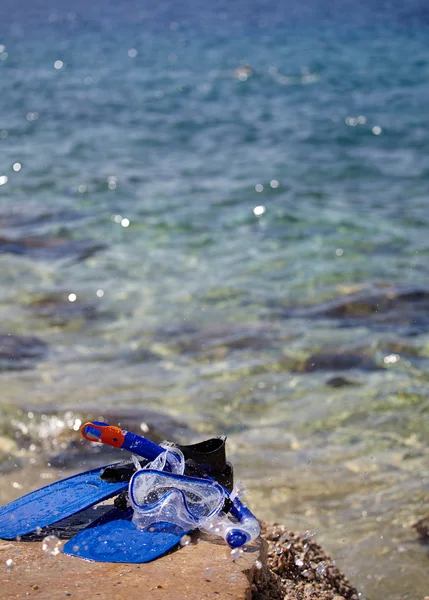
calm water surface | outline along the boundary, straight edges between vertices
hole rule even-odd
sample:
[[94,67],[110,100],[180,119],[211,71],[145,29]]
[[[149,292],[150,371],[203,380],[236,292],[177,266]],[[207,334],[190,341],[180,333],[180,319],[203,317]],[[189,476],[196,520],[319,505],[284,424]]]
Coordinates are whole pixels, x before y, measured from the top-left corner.
[[[429,420],[429,324],[420,304],[429,286],[428,188],[429,184],[429,15],[423,2],[373,8],[370,3],[248,3],[225,4],[149,2],[40,3],[8,2],[0,10],[0,311],[3,334],[37,337],[40,342],[24,360],[2,361],[0,414],[3,503],[41,484],[33,460],[47,474],[37,438],[57,435],[58,421],[31,427],[33,409],[150,408],[185,421],[195,435],[227,433],[238,476],[246,482],[249,500],[261,516],[301,530],[312,529],[366,598],[420,600],[428,593],[429,546],[420,545],[410,525],[428,510]],[[296,309],[375,293],[396,298],[397,290],[419,292],[385,321],[364,309],[351,319]],[[340,370],[333,353],[352,355],[353,363]],[[19,456],[21,470],[11,470],[8,455]],[[329,355],[320,368],[308,357]],[[333,388],[332,377],[345,378]]]

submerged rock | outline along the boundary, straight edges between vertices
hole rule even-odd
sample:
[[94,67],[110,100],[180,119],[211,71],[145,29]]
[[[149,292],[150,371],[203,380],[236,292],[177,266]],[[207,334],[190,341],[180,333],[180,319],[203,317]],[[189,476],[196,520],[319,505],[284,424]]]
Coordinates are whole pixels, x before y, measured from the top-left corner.
[[94,320],[100,316],[100,312],[99,303],[86,301],[78,298],[73,302],[69,301],[66,294],[50,293],[32,300],[27,304],[27,308],[36,316],[46,320],[51,326],[66,326],[72,323],[77,322],[85,323]]
[[0,334],[0,371],[5,370],[18,370],[30,368],[39,360],[46,356],[48,349],[48,345],[37,337],[23,336],[8,334]]
[[198,326],[186,324],[181,326],[159,329],[154,336],[156,340],[169,347],[176,353],[192,355],[204,359],[210,359],[223,358],[233,352],[240,351],[258,351],[273,347],[278,338],[277,332],[271,328],[258,325],[232,324],[213,326]]
[[306,373],[318,371],[340,371],[356,369],[367,371],[373,371],[381,369],[373,359],[369,355],[361,353],[344,351],[333,352],[319,353],[311,355],[306,359],[295,367],[295,372],[302,372]]
[[422,518],[413,525],[413,527],[419,534],[423,539],[429,540],[429,514],[428,514]]
[[366,289],[311,306],[303,307],[285,307],[281,310],[281,314],[284,318],[329,319],[337,320],[341,326],[356,326],[363,325],[371,328],[382,329],[402,329],[406,334],[413,335],[429,330],[429,288],[383,286],[370,289]]
[[339,388],[343,387],[356,385],[356,383],[341,376],[337,376],[335,377],[330,378],[326,381],[326,385],[327,385],[334,388]]
[[44,260],[69,258],[77,262],[81,262],[92,256],[96,253],[106,248],[106,244],[100,244],[85,240],[72,240],[60,237],[55,238],[31,236],[19,238],[10,238],[0,235],[0,253],[8,253],[20,256],[27,256]]

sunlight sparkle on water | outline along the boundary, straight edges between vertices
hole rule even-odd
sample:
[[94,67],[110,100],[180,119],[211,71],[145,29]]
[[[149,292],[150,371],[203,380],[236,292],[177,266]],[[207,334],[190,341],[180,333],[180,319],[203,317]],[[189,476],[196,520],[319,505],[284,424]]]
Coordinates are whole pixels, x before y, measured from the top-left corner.
[[256,192],[260,193],[261,192],[263,191],[264,187],[262,184],[256,184],[255,187]]
[[372,128],[372,132],[373,134],[378,136],[379,135],[382,133],[382,128],[379,126],[375,126]]
[[384,357],[384,363],[387,364],[393,364],[399,361],[400,360],[400,356],[397,354],[391,354]]
[[127,227],[131,224],[130,223],[129,219],[125,218],[124,217],[121,221],[122,228],[123,227]]
[[77,298],[76,294],[72,293],[71,292],[68,296],[68,300],[71,302],[75,302]]
[[259,216],[263,215],[266,211],[266,207],[262,205],[260,205],[255,207],[254,206],[253,212],[255,216]]
[[337,248],[335,252],[335,253],[337,256],[341,256],[345,253],[344,252],[342,248]]
[[64,65],[63,61],[59,60],[58,60],[54,62],[54,68],[58,70],[62,68]]
[[96,293],[97,297],[101,298],[102,297],[104,296],[104,291],[102,289],[98,289]]
[[138,53],[136,49],[132,48],[128,50],[128,55],[131,59],[132,58],[136,57]]
[[13,164],[13,167],[12,167],[15,172],[19,172],[20,171],[22,167],[21,163],[17,162]]
[[7,183],[8,179],[8,177],[4,175],[0,176],[0,186],[5,185]]
[[271,188],[275,189],[279,187],[279,182],[276,180],[274,179],[270,181],[270,184]]

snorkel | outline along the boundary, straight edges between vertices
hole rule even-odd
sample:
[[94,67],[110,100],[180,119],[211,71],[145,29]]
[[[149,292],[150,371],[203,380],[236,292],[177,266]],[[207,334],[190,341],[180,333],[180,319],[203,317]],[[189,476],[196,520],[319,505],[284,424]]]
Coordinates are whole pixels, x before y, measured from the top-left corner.
[[[154,462],[139,470],[132,477],[130,483],[130,497],[135,513],[133,521],[142,528],[148,527],[153,520],[159,518],[165,508],[169,509],[169,520],[186,530],[199,528],[209,533],[223,537],[231,548],[238,548],[259,537],[260,529],[258,520],[233,492],[231,494],[211,478],[198,479],[184,475],[185,463],[182,455],[173,448],[165,448],[154,443],[141,436],[104,423],[97,421],[83,425],[81,431],[84,438],[92,442],[99,442],[118,448],[122,448]],[[223,498],[219,497],[217,508],[212,510],[209,515],[197,515],[197,508],[190,509],[190,499],[193,495],[193,487],[199,486],[201,501],[199,505],[203,504],[204,488],[208,495],[214,493],[214,488],[222,490]],[[157,486],[164,491],[149,502],[148,497],[156,474],[160,475],[163,485]],[[147,488],[147,494],[142,494],[144,501],[137,499],[135,493],[137,482],[151,476],[153,479],[144,482]],[[229,511],[237,522],[231,521],[223,510],[226,498]],[[178,513],[176,505],[180,500],[182,509],[176,523],[173,516]]]

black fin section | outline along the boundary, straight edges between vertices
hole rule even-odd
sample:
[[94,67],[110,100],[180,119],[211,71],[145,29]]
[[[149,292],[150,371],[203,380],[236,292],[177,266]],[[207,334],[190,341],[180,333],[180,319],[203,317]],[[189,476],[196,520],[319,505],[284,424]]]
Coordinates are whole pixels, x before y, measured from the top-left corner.
[[[136,470],[135,466],[132,460],[127,460],[111,465],[110,465],[103,470],[100,476],[101,479],[110,483],[123,482],[129,481],[131,477]],[[143,458],[138,460],[143,468],[149,461]]]
[[[191,476],[200,477],[209,476],[217,480],[223,487],[232,492],[233,484],[233,469],[231,464],[226,461],[226,436],[213,438],[191,445],[184,445],[172,444],[181,450],[185,458],[186,464],[186,474]],[[100,477],[104,480],[110,482],[125,482],[129,480],[135,471],[135,466],[132,460],[127,460],[105,468]],[[141,458],[140,463],[143,468],[149,461]]]

